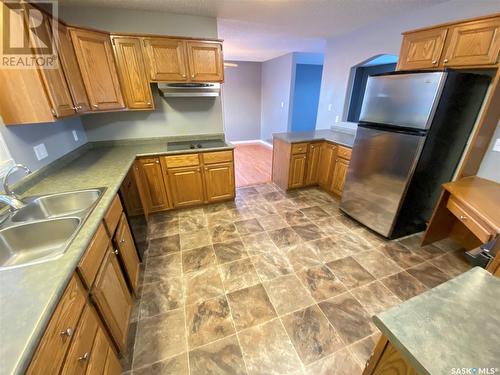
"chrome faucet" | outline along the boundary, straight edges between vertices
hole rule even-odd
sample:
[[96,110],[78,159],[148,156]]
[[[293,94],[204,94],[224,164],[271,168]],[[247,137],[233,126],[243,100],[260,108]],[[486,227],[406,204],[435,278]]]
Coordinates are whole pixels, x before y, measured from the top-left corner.
[[23,169],[26,173],[26,175],[30,174],[31,170],[23,164],[16,164],[8,170],[3,179],[3,186],[4,194],[0,194],[0,202],[10,206],[10,210],[13,211],[17,210],[25,206],[25,203],[19,198],[17,196],[10,188],[8,184],[8,179],[12,173],[19,169]]

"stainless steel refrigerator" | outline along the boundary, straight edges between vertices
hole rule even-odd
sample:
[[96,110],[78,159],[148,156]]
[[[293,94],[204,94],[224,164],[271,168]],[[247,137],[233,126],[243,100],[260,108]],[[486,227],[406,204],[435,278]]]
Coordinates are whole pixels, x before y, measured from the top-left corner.
[[392,73],[369,77],[363,101],[358,127],[340,206],[344,212],[366,226],[388,238],[395,238],[424,230],[441,191],[441,184],[452,179],[473,128],[490,81],[489,76],[455,71]]

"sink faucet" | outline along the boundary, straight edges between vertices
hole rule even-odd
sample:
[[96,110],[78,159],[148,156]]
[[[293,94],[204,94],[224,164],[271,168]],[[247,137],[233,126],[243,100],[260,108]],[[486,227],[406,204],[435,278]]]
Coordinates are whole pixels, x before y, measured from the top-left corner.
[[13,172],[17,170],[22,169],[26,172],[26,175],[30,174],[31,170],[23,164],[16,164],[8,170],[3,179],[3,184],[4,194],[0,194],[0,202],[6,204],[10,206],[10,210],[13,211],[17,210],[25,206],[24,202],[22,202],[10,188],[8,184],[8,179]]

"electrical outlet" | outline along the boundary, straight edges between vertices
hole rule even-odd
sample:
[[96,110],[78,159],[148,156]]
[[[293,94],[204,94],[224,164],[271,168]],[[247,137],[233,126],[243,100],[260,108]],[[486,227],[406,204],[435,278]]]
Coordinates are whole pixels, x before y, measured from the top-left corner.
[[33,148],[33,149],[37,158],[37,160],[41,160],[47,157],[48,155],[47,149],[43,143],[42,143],[34,147]]
[[494,145],[493,146],[493,151],[498,152],[500,152],[500,138],[497,138],[495,141]]
[[74,140],[76,141],[74,142],[77,142],[79,138],[78,139],[78,135],[76,131],[77,130],[73,130],[72,132]]

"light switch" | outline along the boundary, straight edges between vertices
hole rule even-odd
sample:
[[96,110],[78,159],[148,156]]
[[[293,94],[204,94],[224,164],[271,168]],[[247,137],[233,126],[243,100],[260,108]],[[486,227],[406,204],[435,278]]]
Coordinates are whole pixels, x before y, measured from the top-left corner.
[[500,152],[500,138],[497,138],[495,141],[493,148],[493,151]]
[[48,155],[47,149],[43,143],[42,143],[38,145],[34,147],[33,147],[37,160],[41,160],[47,157]]

